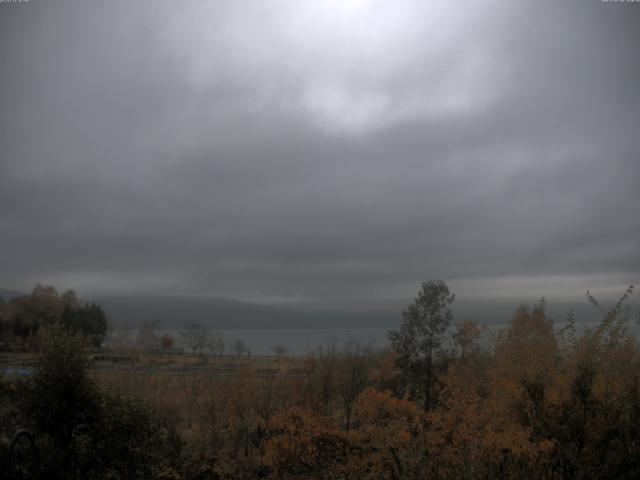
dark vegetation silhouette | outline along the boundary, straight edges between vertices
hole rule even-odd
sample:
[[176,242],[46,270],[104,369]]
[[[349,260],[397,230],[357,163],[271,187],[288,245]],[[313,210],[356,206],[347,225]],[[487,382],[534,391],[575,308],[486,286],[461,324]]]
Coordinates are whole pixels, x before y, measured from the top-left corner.
[[42,355],[31,378],[18,382],[2,384],[0,401],[3,406],[1,411],[2,435],[0,446],[7,466],[7,433],[17,425],[33,433],[38,454],[37,462],[21,463],[14,461],[12,471],[7,472],[10,478],[73,479],[98,479],[117,478],[138,479],[157,478],[171,471],[181,453],[181,443],[170,424],[138,400],[111,394],[100,390],[89,374],[88,363],[82,339],[64,332],[57,332],[44,344]]
[[545,301],[517,307],[507,327],[491,330],[467,320],[454,322],[449,306],[454,298],[444,281],[423,282],[414,302],[405,309],[399,329],[390,333],[390,349],[377,351],[356,342],[319,348],[305,356],[278,355],[271,359],[245,356],[246,345],[232,345],[236,358],[213,355],[206,363],[197,347],[194,355],[183,355],[165,376],[156,370],[170,355],[144,350],[131,353],[132,365],[105,371],[93,367],[91,359],[92,336],[71,322],[62,321],[61,295],[35,295],[39,326],[26,336],[14,329],[16,302],[0,306],[4,342],[13,342],[40,356],[32,376],[0,380],[0,460],[7,478],[164,479],[270,478],[309,479],[544,479],[640,479],[640,354],[637,340],[631,333],[632,312],[628,302],[633,286],[608,310],[588,292],[586,300],[602,313],[601,323],[586,329],[571,311],[560,329],[547,314]]
[[60,295],[53,287],[38,284],[32,291],[30,295],[23,296],[12,299],[7,303],[0,304],[0,340],[4,343],[10,343],[17,349],[38,350],[48,334],[52,329],[62,328],[69,333],[78,333],[87,338],[92,346],[98,348],[103,342],[107,332],[107,321],[105,313],[100,306],[92,302],[82,304],[78,299],[74,291],[69,290]]
[[389,339],[393,349],[398,353],[397,364],[402,372],[402,379],[409,389],[411,396],[422,401],[425,411],[431,410],[435,396],[435,381],[437,374],[436,369],[440,366],[435,363],[436,357],[442,357],[443,351],[442,346],[446,332],[454,317],[449,307],[455,297],[444,282],[440,280],[434,281],[422,282],[421,288],[413,303],[402,312],[403,322],[399,330],[393,330],[389,332]]

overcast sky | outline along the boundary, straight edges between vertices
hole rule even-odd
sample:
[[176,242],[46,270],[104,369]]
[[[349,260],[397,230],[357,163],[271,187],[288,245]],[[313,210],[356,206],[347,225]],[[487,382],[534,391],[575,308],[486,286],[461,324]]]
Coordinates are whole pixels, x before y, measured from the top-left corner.
[[413,296],[421,280],[442,277],[464,298],[582,299],[587,289],[602,296],[617,295],[640,278],[640,4],[583,1],[408,1],[404,0],[52,1],[0,3],[0,287],[28,289],[40,281],[94,296],[129,293],[202,295],[276,304],[339,304],[355,306]]

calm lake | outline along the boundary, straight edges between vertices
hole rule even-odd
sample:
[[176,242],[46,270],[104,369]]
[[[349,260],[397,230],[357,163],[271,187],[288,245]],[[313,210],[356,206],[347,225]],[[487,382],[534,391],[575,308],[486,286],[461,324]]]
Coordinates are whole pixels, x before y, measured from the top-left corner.
[[[386,346],[388,342],[387,338],[388,328],[360,328],[356,329],[253,329],[234,330],[232,329],[216,330],[223,333],[226,345],[225,354],[233,354],[232,345],[236,340],[242,340],[250,349],[252,355],[273,355],[273,346],[280,345],[287,347],[289,354],[302,355],[321,347],[332,345],[339,347],[351,342],[355,342],[375,348],[381,348]],[[137,344],[137,330],[119,330],[111,333],[107,338],[105,346],[118,344],[133,345]],[[176,347],[184,347],[179,329],[155,331],[158,336],[167,335],[173,337]],[[596,326],[598,322],[576,323],[577,332]],[[640,326],[635,322],[630,322],[630,331],[640,338]],[[504,329],[504,325],[488,325],[489,330]],[[556,322],[556,329],[564,327],[564,322]]]

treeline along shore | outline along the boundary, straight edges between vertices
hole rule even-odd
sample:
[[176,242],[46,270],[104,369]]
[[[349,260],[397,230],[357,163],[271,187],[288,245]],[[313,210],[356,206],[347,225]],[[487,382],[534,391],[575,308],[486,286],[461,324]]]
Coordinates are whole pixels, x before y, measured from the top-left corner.
[[313,348],[304,355],[291,355],[285,344],[273,346],[272,356],[256,356],[247,344],[225,341],[224,336],[193,323],[182,326],[179,351],[175,338],[155,332],[151,324],[140,328],[138,345],[102,345],[109,325],[100,305],[81,303],[71,291],[60,294],[51,287],[37,286],[30,295],[0,304],[0,460],[5,478],[118,479],[460,479],[527,479],[640,478],[640,351],[632,327],[637,319],[628,302],[634,288],[630,287],[612,308],[605,308],[589,293],[585,298],[601,316],[601,322],[584,330],[571,312],[561,328],[553,327],[543,300],[532,306],[515,306],[511,322],[502,329],[489,329],[454,317],[450,307],[456,299],[445,282],[435,280],[422,283],[414,301],[403,310],[396,329],[389,330],[386,348],[374,348],[356,341]]

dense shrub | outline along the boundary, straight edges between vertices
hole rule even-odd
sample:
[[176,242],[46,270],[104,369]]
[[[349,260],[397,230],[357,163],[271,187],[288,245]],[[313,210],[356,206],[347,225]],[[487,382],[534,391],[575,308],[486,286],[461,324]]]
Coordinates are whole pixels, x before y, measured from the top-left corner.
[[39,460],[38,470],[43,478],[65,479],[69,478],[96,479],[138,479],[157,478],[160,474],[167,476],[178,469],[182,444],[170,428],[153,416],[150,410],[138,401],[102,393],[88,375],[86,358],[82,349],[83,342],[76,337],[60,334],[53,337],[47,345],[32,378],[9,384],[1,384],[0,393],[3,397],[0,422],[2,429],[0,448],[5,459],[8,454],[8,438],[18,427],[27,429],[34,434]]

